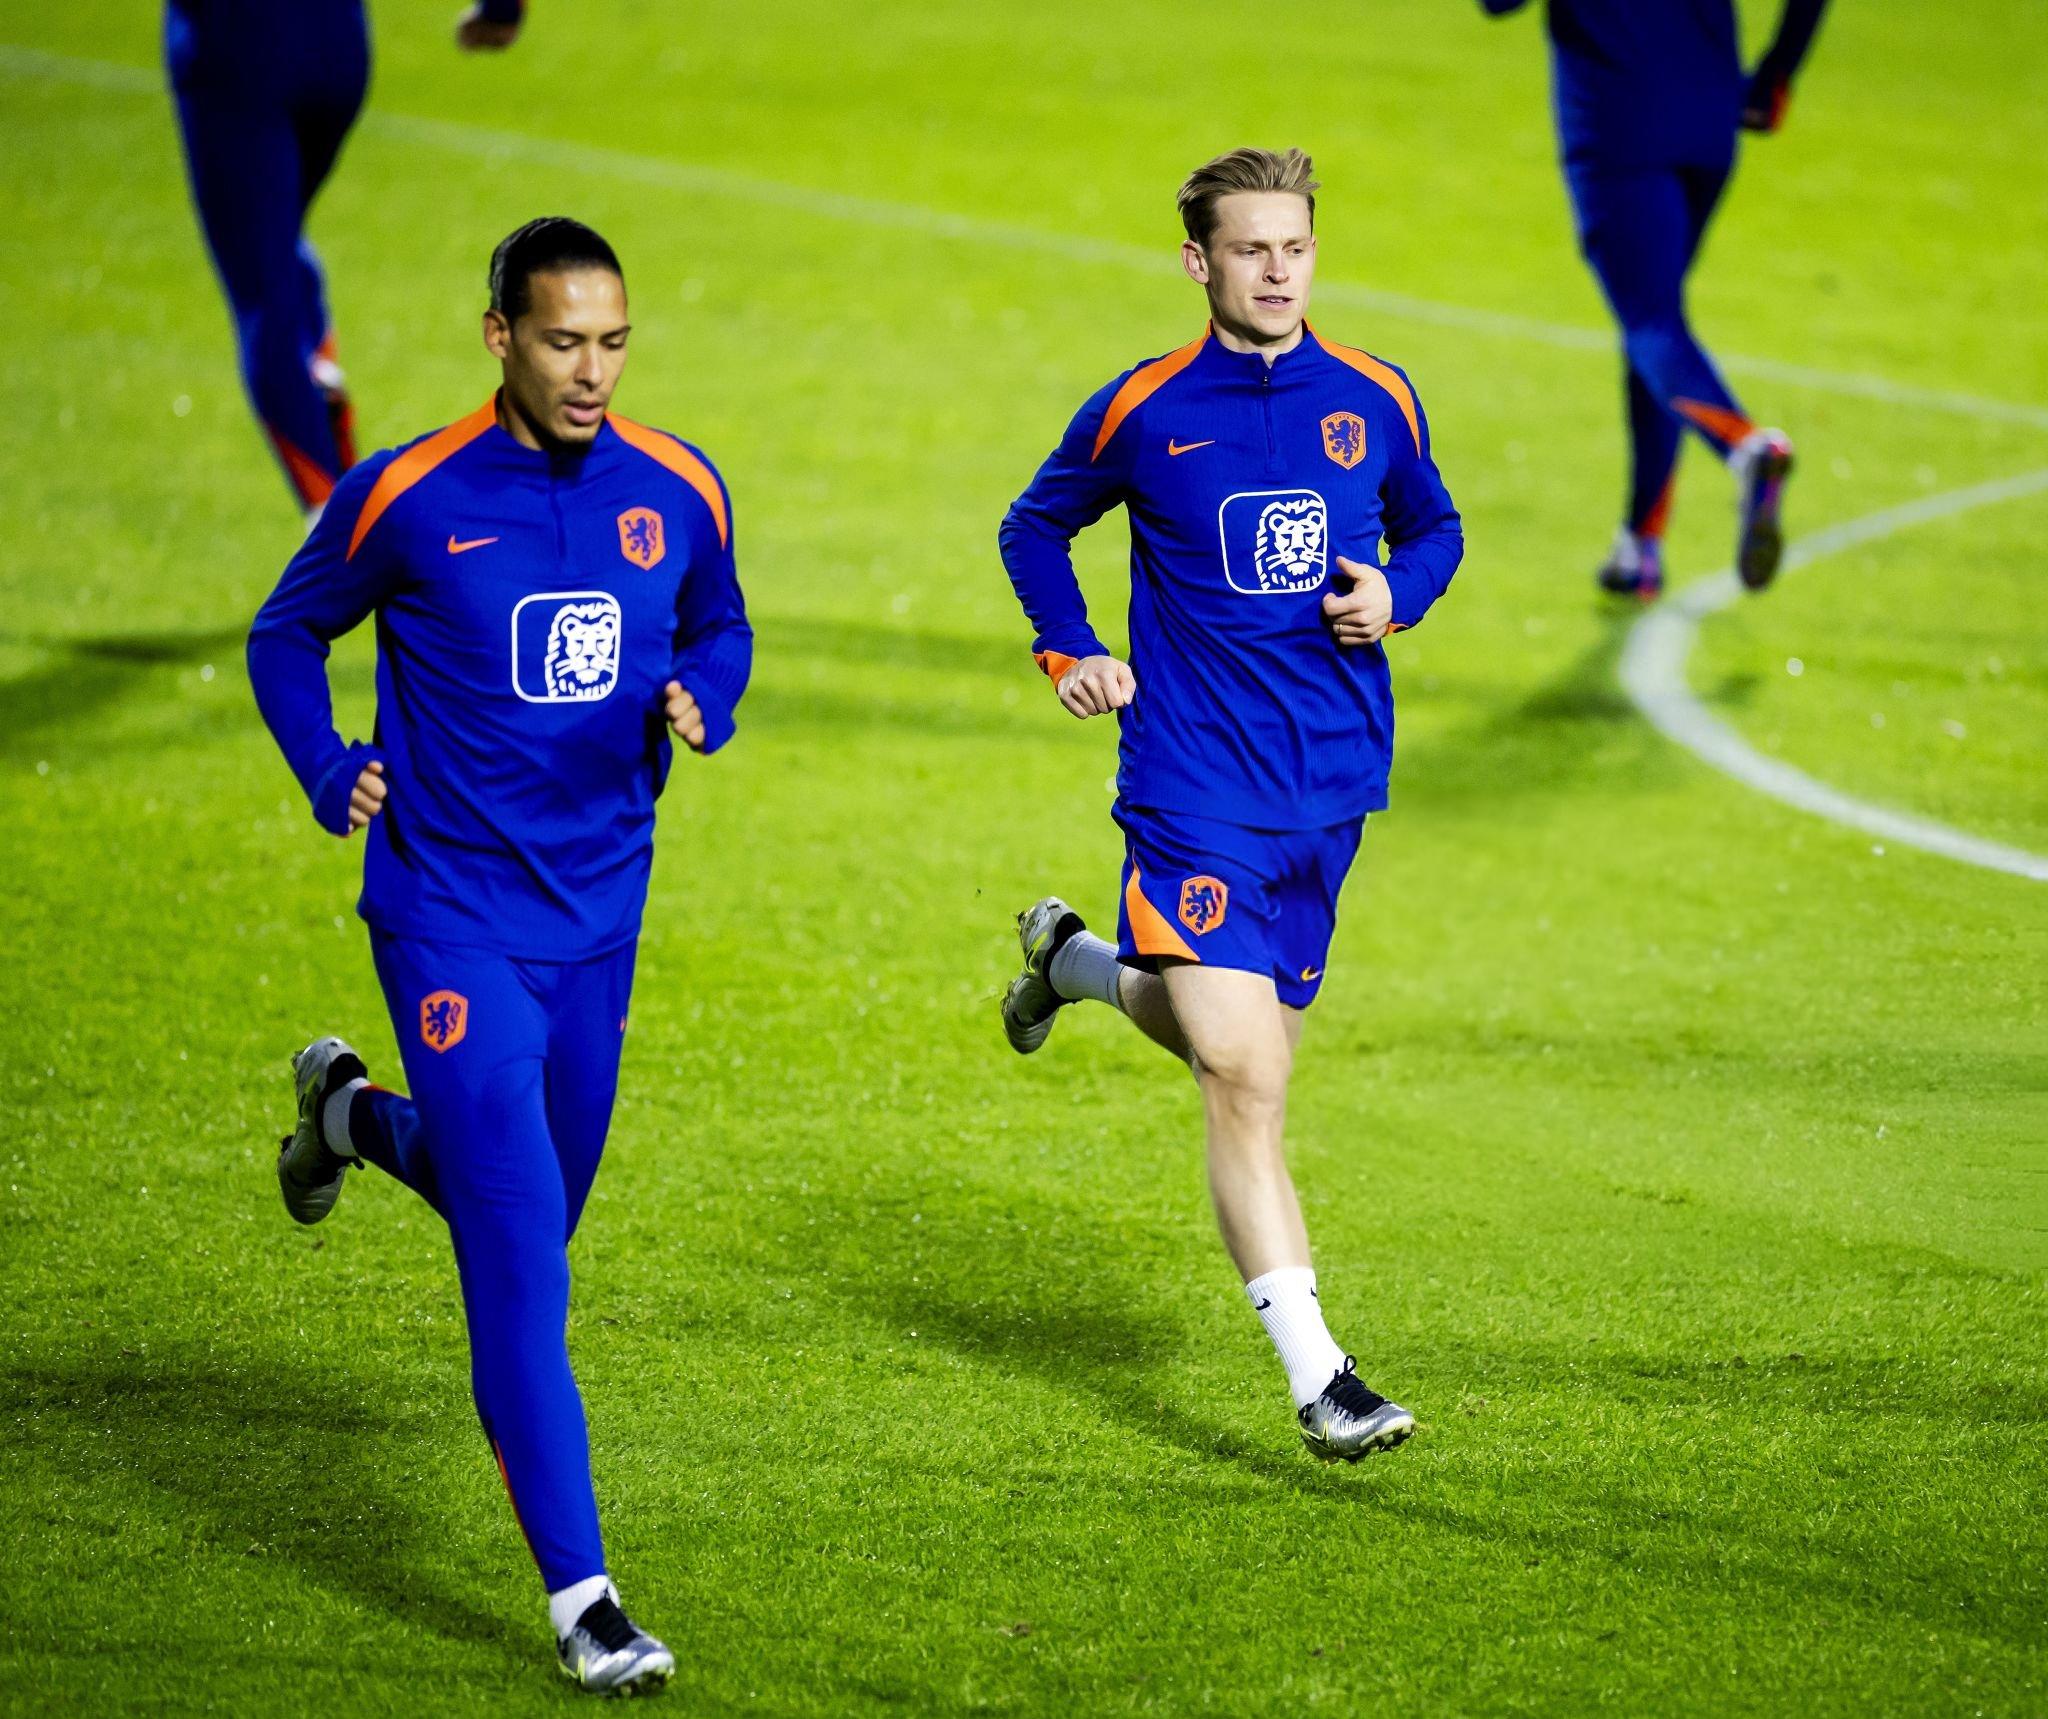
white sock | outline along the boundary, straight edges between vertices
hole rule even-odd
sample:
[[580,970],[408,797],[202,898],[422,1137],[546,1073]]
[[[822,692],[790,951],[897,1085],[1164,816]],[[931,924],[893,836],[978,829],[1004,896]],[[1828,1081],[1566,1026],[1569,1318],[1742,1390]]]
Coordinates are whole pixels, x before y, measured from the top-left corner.
[[1245,1289],[1286,1369],[1293,1397],[1298,1407],[1315,1400],[1345,1363],[1345,1353],[1327,1331],[1317,1294],[1315,1273],[1312,1267],[1278,1268],[1246,1284]]
[[330,1094],[324,1103],[320,1125],[323,1142],[331,1152],[343,1157],[358,1156],[349,1131],[349,1111],[355,1092],[369,1084],[365,1078],[355,1078]]
[[619,1598],[607,1575],[600,1573],[550,1593],[548,1599],[550,1620],[557,1640],[566,1638],[584,1612],[601,1597],[608,1594],[616,1605]]
[[1113,944],[1082,930],[1069,937],[1050,962],[1046,977],[1057,994],[1067,1000],[1098,1000],[1121,1010],[1120,976],[1122,969]]

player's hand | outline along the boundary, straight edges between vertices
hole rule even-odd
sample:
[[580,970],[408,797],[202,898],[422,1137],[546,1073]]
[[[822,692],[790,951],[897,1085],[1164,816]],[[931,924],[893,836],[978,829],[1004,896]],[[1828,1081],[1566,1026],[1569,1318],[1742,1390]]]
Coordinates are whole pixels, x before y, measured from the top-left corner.
[[1355,562],[1341,556],[1336,559],[1340,577],[1351,580],[1351,590],[1340,595],[1335,589],[1325,594],[1321,607],[1339,645],[1361,645],[1379,642],[1390,630],[1393,603],[1391,590],[1381,570],[1375,565]]
[[706,727],[702,712],[694,697],[677,682],[672,680],[665,688],[665,714],[672,731],[690,749],[702,752],[706,737]]
[[1789,100],[1789,86],[1766,68],[1759,68],[1748,83],[1740,119],[1742,129],[1762,133],[1773,133],[1780,129]]
[[1056,693],[1061,703],[1075,716],[1083,719],[1128,706],[1135,698],[1135,674],[1126,663],[1105,654],[1082,659],[1067,670],[1057,684]]
[[480,4],[472,4],[457,21],[455,36],[458,46],[466,51],[500,51],[512,45],[520,31],[520,21],[503,22],[484,18]]
[[349,806],[349,832],[366,827],[381,811],[388,793],[388,785],[384,779],[382,763],[373,760],[362,770],[351,792]]

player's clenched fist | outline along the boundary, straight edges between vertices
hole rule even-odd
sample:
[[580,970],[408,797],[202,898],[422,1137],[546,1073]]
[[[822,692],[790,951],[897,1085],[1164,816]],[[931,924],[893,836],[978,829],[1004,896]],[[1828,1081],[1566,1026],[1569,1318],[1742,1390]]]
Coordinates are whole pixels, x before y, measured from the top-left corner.
[[1106,654],[1081,659],[1061,677],[1055,688],[1061,703],[1078,718],[1086,718],[1128,706],[1135,697],[1135,674],[1127,664]]
[[374,760],[364,766],[351,792],[349,806],[349,832],[366,827],[381,811],[388,792],[388,786],[383,777],[383,764]]
[[1337,561],[1340,577],[1350,580],[1352,589],[1342,595],[1334,590],[1326,594],[1321,605],[1339,645],[1375,644],[1388,632],[1392,616],[1392,594],[1387,582],[1379,567],[1338,556]]
[[665,714],[672,731],[690,749],[701,752],[705,744],[706,730],[703,715],[694,697],[676,681],[671,681],[665,689]]

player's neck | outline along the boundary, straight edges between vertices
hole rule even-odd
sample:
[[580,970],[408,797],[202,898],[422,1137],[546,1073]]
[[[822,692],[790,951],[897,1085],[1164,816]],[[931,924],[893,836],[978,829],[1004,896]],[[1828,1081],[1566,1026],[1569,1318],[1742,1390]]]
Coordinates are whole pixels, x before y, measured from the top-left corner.
[[546,455],[553,461],[577,458],[589,451],[589,444],[564,442],[548,435],[518,408],[507,389],[501,387],[496,396],[495,413],[498,426],[520,446]]
[[1303,338],[1305,323],[1298,323],[1285,336],[1269,338],[1252,331],[1240,330],[1229,326],[1220,318],[1212,316],[1212,328],[1218,342],[1227,349],[1235,352],[1258,355],[1268,364],[1298,346]]

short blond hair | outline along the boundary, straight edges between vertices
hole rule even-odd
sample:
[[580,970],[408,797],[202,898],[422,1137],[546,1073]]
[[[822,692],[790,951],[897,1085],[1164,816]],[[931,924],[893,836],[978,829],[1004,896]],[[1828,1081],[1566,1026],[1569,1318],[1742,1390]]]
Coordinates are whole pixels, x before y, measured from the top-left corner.
[[1216,227],[1215,204],[1224,195],[1242,192],[1298,194],[1305,198],[1313,228],[1316,182],[1311,158],[1297,147],[1280,152],[1247,146],[1216,157],[1191,173],[1178,192],[1177,203],[1188,237],[1199,246],[1206,246]]

